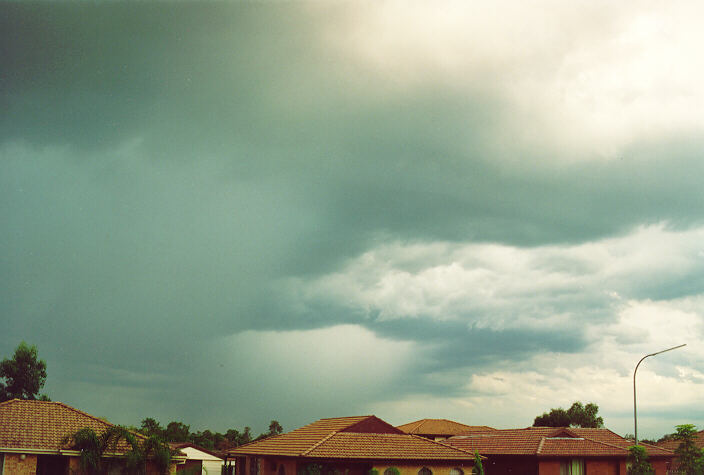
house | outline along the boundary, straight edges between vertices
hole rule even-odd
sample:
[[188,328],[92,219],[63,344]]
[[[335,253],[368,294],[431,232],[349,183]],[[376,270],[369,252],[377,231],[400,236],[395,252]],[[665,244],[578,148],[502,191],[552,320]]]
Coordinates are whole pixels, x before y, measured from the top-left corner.
[[461,435],[465,435],[478,432],[484,432],[496,430],[487,426],[471,426],[445,419],[422,419],[417,421],[397,426],[397,428],[408,434],[412,434],[438,441],[446,439],[453,436]]
[[289,432],[244,445],[229,451],[227,458],[236,460],[236,475],[295,475],[299,474],[316,475],[365,475],[376,472],[383,475],[469,475],[474,465],[474,455],[467,451],[406,433],[374,416],[361,416],[323,419]]
[[169,447],[182,453],[187,457],[185,463],[177,466],[176,473],[185,472],[192,474],[211,475],[215,474],[220,475],[224,462],[224,458],[218,453],[189,442],[181,443],[169,443]]
[[[656,444],[659,447],[674,451],[679,447],[681,441],[676,439],[672,439],[668,440],[665,440]],[[694,434],[694,445],[700,449],[704,449],[704,431],[699,431]]]
[[[674,452],[679,446],[681,442],[680,440],[673,439],[660,442],[659,441],[656,445],[661,448],[670,450]],[[699,431],[694,434],[694,444],[699,450],[704,449],[704,431]],[[676,457],[672,465],[673,467],[677,467],[679,463]]]
[[[18,475],[43,474],[58,474],[79,473],[80,451],[71,449],[65,438],[84,428],[89,428],[100,434],[107,430],[113,424],[59,402],[13,399],[0,403],[0,473]],[[109,454],[119,464],[123,455],[131,448],[122,439]],[[176,457],[172,459],[171,473],[175,473],[175,464],[184,461],[185,457]],[[148,466],[149,473],[156,473],[150,462]]]
[[[628,449],[633,443],[607,429],[585,428],[566,428],[530,427],[523,429],[495,430],[482,433],[453,437],[445,441],[448,445],[468,451],[476,450],[488,459],[484,464],[487,475],[519,474],[544,475],[625,475]],[[656,475],[665,475],[669,464],[674,456],[672,451],[654,446],[645,446]]]

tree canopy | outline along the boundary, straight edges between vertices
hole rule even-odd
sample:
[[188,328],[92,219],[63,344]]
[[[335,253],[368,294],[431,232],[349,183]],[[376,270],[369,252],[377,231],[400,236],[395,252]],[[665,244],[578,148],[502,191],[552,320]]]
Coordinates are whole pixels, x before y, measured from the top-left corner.
[[45,361],[38,359],[37,349],[35,345],[29,345],[23,341],[17,347],[13,356],[11,359],[3,359],[0,363],[0,377],[6,381],[0,383],[0,402],[14,398],[34,400],[34,399],[49,400],[46,395],[40,395],[39,392],[44,385],[47,377]]
[[152,418],[145,418],[141,423],[141,427],[137,430],[144,435],[149,436],[154,436],[164,437],[164,430],[159,423],[159,422]]
[[215,432],[209,430],[190,432],[190,426],[178,421],[169,422],[165,428],[154,418],[149,417],[141,420],[141,426],[134,429],[147,437],[154,436],[169,442],[190,442],[209,449],[226,450],[256,440],[283,433],[283,429],[280,423],[276,420],[271,421],[267,432],[261,434],[255,438],[252,434],[250,427],[245,427],[242,431],[232,428],[223,433]]
[[678,458],[679,464],[676,470],[685,475],[691,475],[704,473],[704,454],[695,444],[696,427],[691,424],[676,425],[676,431],[674,439],[681,441],[675,452]]
[[567,410],[560,408],[554,408],[548,413],[544,413],[534,419],[533,427],[567,427],[598,428],[603,427],[603,417],[597,416],[598,410],[598,405],[591,403],[584,405],[578,400]]
[[627,475],[650,475],[654,474],[653,468],[648,459],[647,453],[644,447],[640,446],[629,447],[629,453],[627,459]]
[[268,431],[259,435],[255,440],[259,440],[276,435],[283,433],[283,428],[277,420],[271,420]]

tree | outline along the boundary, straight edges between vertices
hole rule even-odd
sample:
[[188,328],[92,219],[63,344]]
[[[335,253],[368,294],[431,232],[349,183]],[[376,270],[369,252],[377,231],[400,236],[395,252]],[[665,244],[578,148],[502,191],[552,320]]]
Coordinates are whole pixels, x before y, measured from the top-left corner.
[[204,448],[213,449],[220,445],[224,439],[224,436],[220,433],[216,432],[214,433],[207,429],[201,432],[201,431],[194,433],[190,434],[190,441]]
[[272,420],[269,426],[269,430],[265,433],[260,434],[255,440],[259,440],[273,436],[281,434],[283,432],[283,428],[277,420]]
[[276,420],[272,420],[270,423],[269,428],[269,432],[267,432],[271,435],[278,435],[282,433],[283,432],[283,428],[280,423]]
[[561,408],[553,409],[548,413],[544,413],[540,416],[537,416],[534,420],[533,426],[538,427],[564,427],[569,426],[571,421],[567,413],[568,412]]
[[171,452],[167,444],[156,436],[151,436],[140,441],[132,432],[121,426],[112,426],[98,436],[92,428],[84,428],[63,438],[65,443],[71,443],[72,448],[80,451],[80,463],[82,472],[88,475],[95,475],[111,472],[111,467],[116,461],[112,458],[103,458],[105,452],[116,452],[119,441],[124,439],[130,448],[124,455],[126,473],[133,474],[146,474],[146,462],[151,459],[154,463],[160,474],[167,475],[171,461]]
[[0,402],[14,398],[36,400],[34,399],[49,400],[46,395],[39,395],[39,391],[44,385],[47,377],[45,361],[37,359],[37,349],[35,345],[29,345],[23,340],[16,349],[12,359],[4,359],[0,364],[0,378],[5,379],[5,383],[0,382]]
[[251,429],[249,426],[245,426],[244,430],[240,435],[239,441],[238,445],[241,445],[246,444],[252,441],[252,438]]
[[603,418],[598,416],[598,405],[589,402],[585,407],[580,401],[576,401],[567,411],[562,408],[554,408],[548,413],[544,413],[540,416],[537,416],[534,420],[533,426],[552,427],[566,427],[570,426],[575,427],[596,428],[603,427]]
[[696,427],[691,424],[676,425],[676,431],[674,438],[680,441],[679,447],[675,450],[679,462],[678,469],[679,472],[687,475],[700,474],[704,472],[704,455],[702,451],[696,447],[695,442]]
[[473,470],[473,474],[478,475],[484,475],[484,470],[483,466],[479,452],[475,448],[474,455],[475,461],[475,465]]
[[647,453],[644,447],[638,445],[629,447],[629,453],[627,459],[627,467],[628,465],[627,474],[630,475],[651,475],[655,473],[648,459]]
[[225,435],[225,439],[230,447],[235,447],[251,442],[251,430],[249,427],[245,427],[244,431],[242,433],[236,429],[229,429]]
[[164,439],[169,442],[185,442],[189,441],[190,433],[190,426],[183,423],[182,422],[172,421],[167,426],[164,432]]
[[143,435],[150,436],[154,435],[159,437],[164,438],[164,430],[159,423],[159,422],[152,418],[146,418],[141,421],[141,426],[139,430]]
[[588,403],[585,407],[580,401],[576,401],[568,410],[567,413],[570,419],[571,425],[575,427],[590,428],[598,428],[603,427],[603,418],[597,416],[598,411],[599,409],[597,405],[593,403]]

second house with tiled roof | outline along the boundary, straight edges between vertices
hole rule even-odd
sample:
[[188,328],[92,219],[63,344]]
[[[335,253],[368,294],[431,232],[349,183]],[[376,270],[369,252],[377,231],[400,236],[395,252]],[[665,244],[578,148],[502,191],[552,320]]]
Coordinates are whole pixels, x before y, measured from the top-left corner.
[[[518,474],[535,475],[627,475],[626,462],[631,441],[623,438],[608,429],[588,428],[566,428],[531,427],[522,429],[495,430],[450,438],[443,443],[472,452],[476,450],[483,456],[487,457],[484,467],[487,475],[514,475]],[[645,446],[656,475],[665,475],[675,455],[672,451],[653,446]]]
[[421,436],[432,440],[441,441],[453,436],[464,435],[480,432],[484,432],[496,430],[487,426],[471,426],[445,419],[422,419],[417,421],[398,426],[396,427],[406,433]]
[[236,475],[367,475],[376,471],[380,475],[470,475],[474,466],[474,454],[470,452],[406,433],[374,416],[361,416],[323,419],[290,432],[241,446],[228,452],[228,459],[235,459]]

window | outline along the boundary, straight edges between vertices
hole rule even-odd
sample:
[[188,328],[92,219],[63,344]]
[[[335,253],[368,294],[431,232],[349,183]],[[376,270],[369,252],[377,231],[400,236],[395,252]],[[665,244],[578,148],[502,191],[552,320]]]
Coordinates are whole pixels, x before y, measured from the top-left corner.
[[252,475],[258,475],[259,473],[259,462],[257,458],[253,456],[250,460],[250,467],[249,474]]
[[423,467],[418,471],[418,475],[432,475],[432,471],[428,468],[427,467]]
[[286,475],[285,471],[285,467],[284,464],[280,464],[278,470],[278,475]]
[[584,459],[569,459],[571,460],[561,461],[560,466],[560,475],[585,475],[584,464]]
[[460,468],[459,467],[455,467],[450,470],[449,475],[464,475],[464,471]]

